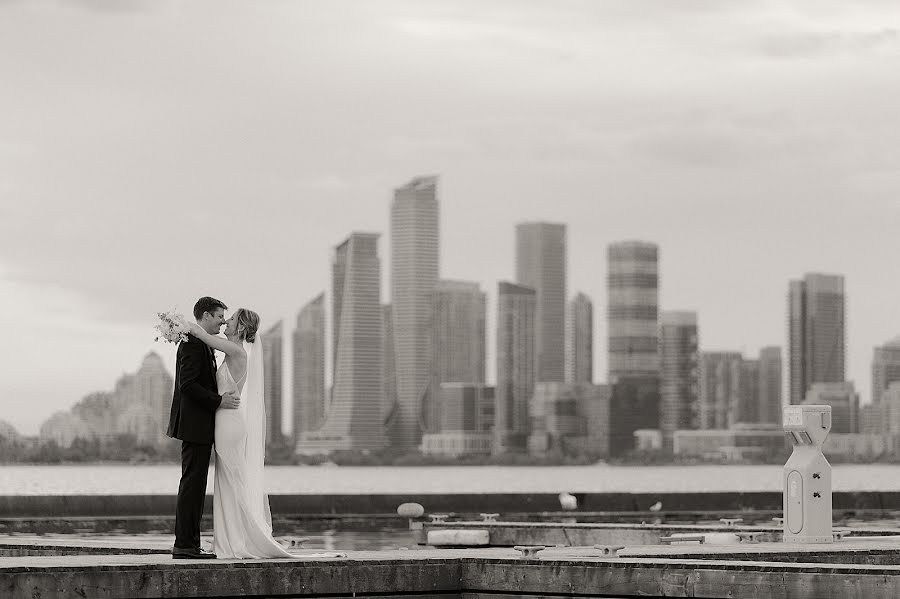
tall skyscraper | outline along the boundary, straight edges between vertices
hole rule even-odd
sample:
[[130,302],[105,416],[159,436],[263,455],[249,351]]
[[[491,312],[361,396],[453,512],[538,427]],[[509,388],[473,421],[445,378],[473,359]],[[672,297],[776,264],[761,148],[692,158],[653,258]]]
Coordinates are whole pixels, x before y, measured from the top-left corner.
[[659,425],[662,437],[663,450],[672,453],[674,434],[676,430],[692,428],[692,412],[697,406],[699,398],[698,331],[696,312],[663,312],[661,316],[660,339],[660,357],[661,365]]
[[738,421],[738,406],[740,402],[740,386],[744,357],[738,352],[702,352],[700,356],[700,397],[697,428],[704,429],[726,429]]
[[563,382],[565,378],[565,313],[567,293],[566,288],[566,226],[562,224],[537,222],[519,224],[516,228],[516,262],[517,284],[534,289],[536,293],[535,340],[536,380],[544,382]]
[[333,296],[340,299],[333,312],[335,334],[334,371],[332,393],[323,424],[318,430],[303,432],[297,445],[298,453],[325,453],[336,450],[375,450],[383,448],[387,441],[383,428],[382,343],[382,310],[380,302],[380,262],[377,251],[378,234],[356,232],[336,248],[333,267]]
[[880,347],[874,348],[872,367],[872,404],[881,401],[883,393],[887,390],[892,382],[900,381],[900,335]]
[[398,404],[392,429],[392,444],[399,448],[414,449],[420,442],[422,413],[430,395],[432,357],[431,334],[433,291],[439,275],[439,212],[436,177],[420,177],[395,190],[391,211],[391,295]]
[[626,241],[611,244],[608,249],[608,374],[611,385],[620,377],[659,377],[658,330],[658,248],[655,244],[636,241]]
[[593,306],[590,298],[582,293],[578,293],[570,302],[566,320],[566,381],[570,383],[593,383]]
[[845,374],[845,338],[844,323],[845,297],[843,276],[812,273],[807,273],[802,280],[791,281],[789,288],[789,330],[790,404],[800,404],[813,383],[843,382]]
[[[433,294],[432,365],[432,390],[440,390],[442,383],[484,384],[485,380],[485,342],[486,298],[477,283],[442,280],[437,283]],[[426,422],[428,430],[432,432],[439,429],[439,409],[440,393],[432,393],[430,399]]]
[[618,376],[614,384],[610,385],[611,396],[609,406],[609,450],[611,455],[616,456],[624,455],[635,448],[635,431],[659,429],[660,412],[660,376]]
[[737,400],[732,416],[729,420],[729,426],[739,423],[760,423],[760,417],[760,365],[757,359],[742,359],[740,363],[736,368],[738,369],[736,374],[738,385],[736,400]]
[[608,272],[607,279],[608,301],[608,378],[612,391],[610,407],[610,451],[612,455],[621,455],[634,448],[634,431],[642,429],[655,429],[659,427],[660,386],[658,311],[658,248],[655,244],[637,241],[624,241],[611,244],[608,248]]
[[529,432],[529,419],[528,406],[535,386],[535,338],[536,290],[506,282],[500,282],[498,286],[497,354],[497,372],[495,402],[494,453],[526,451]]
[[266,416],[266,446],[282,442],[282,392],[283,370],[282,349],[283,345],[282,322],[281,319],[261,335],[264,364],[264,397]]
[[776,346],[769,346],[761,349],[759,355],[759,419],[759,423],[782,424],[782,361],[781,348]]
[[[397,406],[396,370],[395,356],[392,308],[392,304],[383,304],[382,309],[382,321],[383,333],[382,337],[383,393],[383,410],[384,420],[388,429],[394,424]],[[390,430],[388,430],[388,438],[391,438]]]
[[306,304],[299,312],[293,336],[293,429],[294,441],[299,440],[300,432],[318,429],[324,417],[325,401],[325,301],[323,292]]

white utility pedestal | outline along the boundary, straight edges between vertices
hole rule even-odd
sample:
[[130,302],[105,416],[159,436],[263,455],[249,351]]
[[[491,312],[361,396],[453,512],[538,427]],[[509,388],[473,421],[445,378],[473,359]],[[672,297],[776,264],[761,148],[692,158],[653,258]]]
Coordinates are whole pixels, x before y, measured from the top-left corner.
[[793,451],[784,468],[783,477],[784,542],[807,543],[832,543],[832,486],[831,467],[822,452],[822,446],[831,428],[831,405],[791,405],[783,408],[783,428],[793,443]]

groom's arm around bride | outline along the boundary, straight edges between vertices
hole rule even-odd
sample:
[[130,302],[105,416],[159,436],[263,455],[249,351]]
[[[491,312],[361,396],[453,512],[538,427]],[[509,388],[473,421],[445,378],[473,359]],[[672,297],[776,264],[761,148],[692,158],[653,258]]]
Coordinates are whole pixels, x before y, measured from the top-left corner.
[[218,408],[233,409],[238,407],[240,400],[236,395],[230,393],[220,396],[215,390],[215,361],[208,347],[195,337],[189,336],[187,341],[180,343],[177,352],[175,390],[168,433],[170,437],[195,443],[212,444],[214,435],[214,414]]

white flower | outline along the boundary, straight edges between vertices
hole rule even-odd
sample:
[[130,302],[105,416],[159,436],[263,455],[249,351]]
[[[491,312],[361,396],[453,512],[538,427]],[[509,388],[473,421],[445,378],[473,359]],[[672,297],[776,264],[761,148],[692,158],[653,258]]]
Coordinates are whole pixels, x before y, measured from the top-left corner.
[[157,341],[161,340],[165,342],[176,343],[186,341],[189,327],[181,314],[171,311],[167,312],[158,312],[157,315],[160,321],[154,328],[160,333],[155,340]]

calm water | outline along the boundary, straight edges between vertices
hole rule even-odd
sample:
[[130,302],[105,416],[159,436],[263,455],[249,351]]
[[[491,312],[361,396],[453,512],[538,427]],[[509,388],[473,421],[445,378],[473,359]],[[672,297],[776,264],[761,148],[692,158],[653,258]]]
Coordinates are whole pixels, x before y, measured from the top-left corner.
[[[777,465],[747,466],[615,466],[597,465],[562,467],[346,467],[274,466],[266,468],[266,487],[269,494],[356,494],[489,493],[635,492],[739,491],[780,491],[782,467]],[[180,474],[180,466],[111,465],[23,466],[0,466],[0,495],[113,494],[175,494]],[[833,468],[834,490],[900,491],[900,465],[838,465]]]

